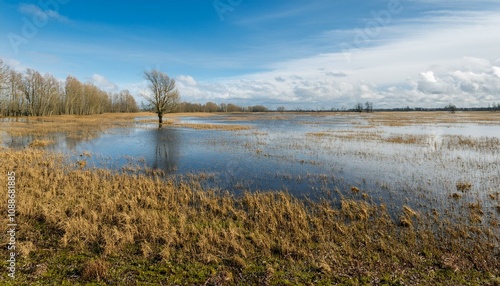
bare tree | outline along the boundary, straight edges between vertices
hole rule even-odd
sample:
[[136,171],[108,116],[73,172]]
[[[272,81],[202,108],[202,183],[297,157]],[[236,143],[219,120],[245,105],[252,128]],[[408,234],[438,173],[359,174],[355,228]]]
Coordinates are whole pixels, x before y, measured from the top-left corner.
[[361,103],[357,103],[355,106],[354,110],[357,112],[362,112],[363,110],[363,104]]
[[445,107],[445,111],[446,110],[453,114],[457,111],[457,107],[453,104],[450,103],[450,104]]
[[373,112],[373,104],[372,102],[368,102],[368,100],[365,104],[366,108],[365,109],[367,113],[369,113]]
[[204,111],[206,112],[213,113],[211,112],[216,112],[218,111],[218,107],[216,103],[212,102],[207,102],[204,106]]
[[149,85],[148,86],[152,94],[150,95],[143,94],[143,97],[151,104],[152,110],[158,115],[159,123],[160,128],[163,121],[163,116],[164,114],[173,112],[177,110],[179,104],[180,98],[178,90],[176,89],[176,85],[175,80],[171,78],[166,74],[154,69],[153,70],[144,72],[144,78],[148,81]]
[[0,116],[6,114],[8,114],[9,110],[9,101],[8,97],[4,91],[8,89],[7,84],[8,82],[9,68],[0,58]]
[[70,75],[66,78],[65,85],[65,93],[64,106],[65,114],[78,114],[81,106],[81,102],[83,90],[83,84],[77,79]]
[[41,97],[43,85],[44,80],[42,75],[38,72],[32,69],[28,69],[23,79],[23,91],[25,95],[27,101],[28,107],[28,114],[31,115],[40,116],[41,110],[42,99]]
[[128,90],[124,90],[117,94],[114,94],[113,97],[112,108],[113,112],[121,112],[125,113],[133,112],[137,112],[138,110],[139,109],[135,100]]

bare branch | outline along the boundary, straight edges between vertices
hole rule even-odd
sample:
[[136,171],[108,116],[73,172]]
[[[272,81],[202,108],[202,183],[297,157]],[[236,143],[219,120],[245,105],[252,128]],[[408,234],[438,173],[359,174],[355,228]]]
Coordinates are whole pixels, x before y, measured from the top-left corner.
[[175,80],[170,78],[167,74],[155,70],[154,70],[144,72],[144,77],[148,82],[148,87],[152,94],[150,95],[143,94],[143,97],[153,106],[154,112],[158,114],[159,122],[161,127],[163,115],[166,113],[170,113],[176,111],[179,105],[180,97],[178,90],[176,88],[176,84]]

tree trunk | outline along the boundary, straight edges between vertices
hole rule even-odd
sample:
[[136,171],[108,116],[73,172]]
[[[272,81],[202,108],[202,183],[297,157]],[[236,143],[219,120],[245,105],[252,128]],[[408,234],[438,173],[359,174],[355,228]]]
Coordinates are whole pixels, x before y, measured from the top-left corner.
[[163,119],[163,114],[162,113],[158,113],[159,125],[160,129],[162,127]]

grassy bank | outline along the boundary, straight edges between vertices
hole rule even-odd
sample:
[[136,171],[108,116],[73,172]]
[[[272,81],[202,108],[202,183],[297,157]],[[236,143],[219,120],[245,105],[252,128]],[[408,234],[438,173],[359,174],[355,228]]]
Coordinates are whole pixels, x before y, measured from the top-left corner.
[[[87,283],[124,285],[147,284],[162,285],[329,285],[334,284],[357,285],[361,284],[424,285],[434,284],[455,285],[478,284],[500,285],[499,221],[488,219],[480,208],[469,205],[461,219],[438,214],[422,214],[403,206],[397,218],[392,218],[384,206],[372,203],[370,199],[311,202],[298,200],[282,192],[268,193],[250,193],[237,197],[222,191],[202,189],[196,179],[185,181],[169,181],[152,171],[145,175],[133,175],[103,170],[84,170],[75,164],[64,167],[64,158],[44,151],[27,149],[22,151],[0,150],[1,186],[7,186],[7,172],[16,171],[17,245],[16,280],[8,278],[6,270],[2,272],[1,285],[66,285]],[[7,257],[7,235],[5,231],[1,235],[2,257]],[[2,215],[1,224],[7,226],[7,218]]]

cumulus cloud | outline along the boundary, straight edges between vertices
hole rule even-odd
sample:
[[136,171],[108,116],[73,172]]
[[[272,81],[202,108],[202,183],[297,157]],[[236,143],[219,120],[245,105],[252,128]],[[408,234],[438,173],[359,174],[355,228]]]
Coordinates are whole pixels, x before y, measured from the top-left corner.
[[101,75],[97,74],[93,74],[91,78],[90,77],[90,82],[96,86],[106,91],[111,92],[117,92],[120,90],[119,89],[118,85],[108,80],[108,79]]
[[176,78],[176,82],[182,85],[191,86],[196,86],[197,84],[196,80],[194,80],[194,78],[190,76],[182,75],[181,75]]
[[418,90],[424,93],[435,94],[442,94],[447,92],[448,90],[448,86],[446,83],[439,79],[439,81],[435,76],[433,71],[426,71],[428,72],[424,72],[420,73],[420,78],[418,82]]
[[493,68],[493,74],[496,75],[499,79],[500,77],[500,67],[496,66],[491,67]]
[[373,101],[377,107],[399,107],[409,105],[415,107],[431,107],[442,106],[451,103],[461,106],[485,106],[490,103],[500,102],[500,78],[498,74],[500,68],[491,64],[485,64],[488,60],[475,58],[464,58],[457,62],[431,66],[426,70],[414,74],[409,73],[405,79],[388,84],[383,84],[350,76],[340,77],[325,76],[321,73],[305,73],[301,76],[294,74],[285,75],[280,71],[281,76],[273,76],[273,72],[250,75],[246,79],[241,78],[214,82],[201,82],[196,86],[180,86],[181,93],[185,98],[201,102],[206,101],[233,102],[245,105],[251,105],[257,102],[270,104],[274,106],[288,104],[294,107],[307,108],[315,108],[319,105],[328,108],[352,107],[357,102]]
[[491,103],[500,102],[500,62],[498,49],[500,38],[495,36],[500,25],[500,12],[449,12],[426,15],[425,20],[432,24],[414,21],[388,27],[389,35],[391,29],[398,30],[400,37],[390,37],[377,46],[362,48],[352,51],[350,61],[347,61],[343,50],[314,56],[270,64],[269,71],[206,82],[198,82],[190,76],[179,77],[181,95],[187,100],[202,101],[232,102],[244,105],[263,104],[278,106],[286,104],[291,107],[312,108],[319,106],[329,108],[352,107],[357,102],[373,101],[376,107],[400,107],[409,105],[415,107],[430,107],[443,106],[450,103],[465,107],[486,106]]

